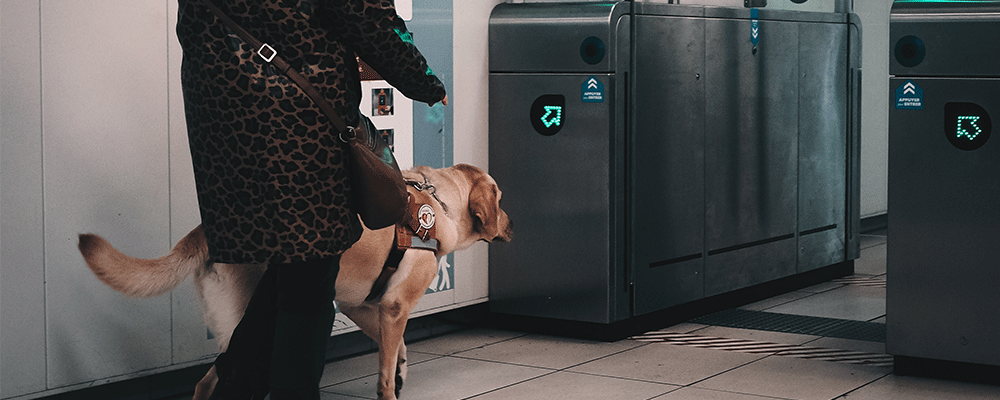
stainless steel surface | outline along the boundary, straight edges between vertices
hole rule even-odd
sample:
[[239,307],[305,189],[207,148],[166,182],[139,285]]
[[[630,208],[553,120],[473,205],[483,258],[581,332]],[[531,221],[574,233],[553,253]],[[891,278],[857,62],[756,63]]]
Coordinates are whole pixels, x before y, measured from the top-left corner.
[[[945,139],[942,113],[945,103],[950,100],[977,103],[995,116],[1000,116],[1000,79],[912,78],[925,92],[924,111],[890,109],[889,162],[889,216],[887,258],[887,350],[890,354],[985,364],[1000,365],[1000,343],[996,336],[1000,329],[1000,291],[996,288],[1000,279],[1000,252],[996,249],[1000,240],[1000,183],[1000,140],[994,137],[978,150],[966,151],[955,148]],[[890,78],[890,88],[900,87],[909,77]]]
[[753,244],[742,248],[715,253],[709,253],[706,263],[705,272],[705,296],[711,296],[725,293],[781,278],[791,276],[796,273],[796,253],[795,249],[796,241],[793,237],[783,236],[774,241]]
[[[849,32],[846,26],[823,24],[799,24],[799,43],[798,132],[798,215],[799,249],[798,272],[806,271],[854,258],[845,258],[848,243],[846,213],[847,202],[843,198],[847,189],[848,152],[850,125],[850,118],[844,118],[846,108],[850,114],[849,97],[851,90],[849,78],[852,70],[842,66],[849,65]],[[860,41],[854,45],[860,49]]]
[[[996,286],[1000,279],[1000,229],[1000,184],[1000,141],[994,136],[977,149],[964,151],[953,145],[946,135],[955,135],[955,122],[945,110],[948,103],[973,103],[983,108],[991,118],[1000,118],[1000,67],[989,53],[998,49],[995,33],[1000,29],[1000,4],[896,4],[893,9],[890,49],[898,38],[914,35],[926,45],[926,57],[918,64],[906,67],[890,54],[889,157],[887,276],[887,352],[894,355],[1000,366],[1000,342],[995,339],[1000,327],[1000,292]],[[895,105],[895,91],[911,81],[923,92],[921,109],[898,109]],[[980,119],[982,127],[997,127]]]
[[[567,95],[563,129],[555,135],[543,136],[535,131],[528,118],[528,109],[538,96],[555,93],[579,93],[580,87],[591,75],[563,74],[493,74],[490,78],[491,131],[490,172],[504,191],[504,208],[517,227],[517,239],[502,246],[491,246],[491,308],[511,313],[602,323],[611,323],[616,300],[610,294],[610,287],[623,287],[621,251],[616,246],[614,224],[624,216],[622,206],[614,203],[624,171],[614,169],[612,144],[617,130],[611,113],[618,104],[611,100],[598,104],[581,103],[579,94],[575,99]],[[616,87],[615,75],[606,74],[596,76],[610,92]]]
[[705,51],[704,41],[705,23],[704,18],[640,15],[636,17],[636,48],[634,69],[635,89],[632,116],[634,123],[630,149],[632,204],[631,232],[632,260],[635,276],[635,313],[642,314],[704,297],[704,265],[705,155],[704,142],[706,109],[702,100],[705,95],[704,75]]
[[726,39],[745,35],[747,21],[710,19],[706,21],[707,71],[705,79],[707,112],[706,121],[706,245],[710,253],[741,244],[794,234],[796,222],[796,182],[798,121],[798,24],[784,21],[771,22],[762,27],[760,48],[756,56],[747,42]]
[[[612,322],[857,258],[857,163],[848,158],[857,155],[856,97],[851,95],[859,64],[856,18],[846,14],[760,10],[760,44],[750,45],[750,10],[633,2],[633,17],[623,13],[616,22],[595,13],[583,18],[577,5],[499,5],[491,38],[491,172],[505,189],[505,207],[518,225],[518,239],[508,244],[491,246],[491,309],[506,313],[592,322]],[[615,27],[614,65],[581,67],[579,51],[541,49],[524,43],[546,28],[551,41],[576,50],[591,32],[581,32],[573,20],[588,26],[600,20]],[[567,100],[565,126],[555,136],[539,136],[527,121],[527,106],[542,94],[563,94]],[[570,104],[580,101],[580,85],[591,75],[605,77],[607,98],[600,114],[587,111],[583,122],[574,109],[597,110],[593,104]],[[621,5],[590,5],[585,9],[624,12]],[[555,60],[547,55],[560,52],[569,60]],[[610,31],[594,26],[594,33]]]
[[[961,76],[976,77],[997,75],[997,65],[995,55],[1000,53],[1000,41],[996,40],[997,32],[997,21],[1000,16],[1000,3],[895,3],[891,14],[889,46],[890,52],[889,75],[930,76]],[[927,53],[925,60],[918,65],[911,67],[902,66],[893,53],[900,39],[910,35],[919,37],[923,43]]]
[[[686,3],[672,4],[656,1],[639,1],[633,3],[633,13],[637,15],[684,16],[698,16],[710,18],[731,18],[749,21],[751,9],[742,7],[729,7],[707,6]],[[758,8],[760,20],[827,23],[849,23],[853,15],[839,12],[817,12],[760,8]],[[748,25],[745,30],[749,31]]]
[[[536,4],[498,5],[491,18],[490,131],[490,172],[505,190],[505,209],[518,226],[518,240],[491,248],[490,291],[491,309],[505,313],[601,323],[612,322],[630,317],[625,264],[625,175],[624,164],[626,87],[617,71],[628,71],[631,23],[627,3],[592,3],[573,5]],[[529,108],[538,97],[553,94],[565,95],[564,127],[552,137],[536,133],[529,120]],[[594,65],[582,61],[581,44],[590,37],[599,37],[605,45],[605,58]],[[582,89],[592,76],[604,84],[603,102],[582,102]]]
[[755,7],[771,9],[828,12],[849,13],[853,11],[853,7],[852,0],[811,0],[807,1],[779,0],[708,0],[635,0],[641,2],[651,2],[690,5],[719,6],[733,8],[745,8],[752,2]]
[[[492,11],[489,28],[489,67],[491,72],[548,72],[613,71],[620,60],[614,51],[619,35],[618,25],[622,16],[630,12],[629,2],[587,2],[568,4],[559,3],[511,4],[500,4]],[[591,36],[599,38],[603,42],[607,57],[597,64],[589,64],[580,57],[581,41]]]
[[860,257],[860,238],[861,186],[860,182],[861,166],[861,125],[862,103],[862,54],[861,25],[859,17],[855,14],[851,14],[848,25],[849,48],[848,69],[848,83],[849,91],[847,107],[848,125],[846,152],[847,165],[846,186],[847,193],[846,198],[845,218],[846,260],[853,260]]

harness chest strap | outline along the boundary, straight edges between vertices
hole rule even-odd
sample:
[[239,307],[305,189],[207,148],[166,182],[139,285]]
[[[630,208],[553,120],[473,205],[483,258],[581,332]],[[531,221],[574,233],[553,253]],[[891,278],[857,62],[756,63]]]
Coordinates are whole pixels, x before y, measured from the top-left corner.
[[382,296],[386,290],[388,281],[394,273],[398,270],[399,264],[406,250],[411,248],[436,252],[438,248],[438,242],[436,238],[436,220],[433,207],[429,205],[430,196],[422,193],[416,193],[410,192],[408,210],[403,220],[396,224],[395,235],[395,243],[388,256],[380,274],[374,283],[371,292],[366,298],[366,302],[374,301]]
[[401,222],[396,225],[396,247],[401,250],[412,248],[437,251],[436,228],[436,216],[433,207],[429,204],[432,200],[430,196],[422,192],[410,193],[408,211]]

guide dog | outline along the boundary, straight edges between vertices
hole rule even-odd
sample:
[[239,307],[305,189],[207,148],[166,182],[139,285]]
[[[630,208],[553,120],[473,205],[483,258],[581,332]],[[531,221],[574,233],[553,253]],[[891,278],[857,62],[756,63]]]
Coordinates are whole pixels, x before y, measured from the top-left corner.
[[[512,232],[511,221],[499,205],[502,194],[493,178],[475,166],[462,164],[438,170],[420,166],[403,172],[411,197],[421,195],[432,209],[438,250],[406,249],[396,271],[389,279],[379,298],[366,301],[396,240],[395,227],[373,230],[365,229],[361,239],[342,255],[339,274],[336,281],[336,301],[340,311],[358,325],[362,331],[378,343],[379,373],[377,393],[380,400],[395,400],[407,376],[406,351],[403,335],[409,314],[439,272],[437,258],[469,247],[478,241],[510,241]],[[200,224],[177,243],[167,255],[156,259],[138,259],[123,254],[101,237],[93,234],[80,234],[78,247],[88,266],[101,281],[118,291],[130,296],[149,297],[168,292],[192,275],[207,326],[215,336],[220,351],[225,351],[232,333],[239,321],[266,265],[237,265],[210,262],[204,233]],[[214,365],[195,387],[194,400],[208,399],[218,380]]]

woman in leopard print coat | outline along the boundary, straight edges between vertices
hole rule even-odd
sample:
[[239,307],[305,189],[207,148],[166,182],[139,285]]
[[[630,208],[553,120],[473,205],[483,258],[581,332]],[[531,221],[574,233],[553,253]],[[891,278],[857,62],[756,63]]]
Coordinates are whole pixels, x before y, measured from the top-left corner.
[[[189,139],[202,221],[212,261],[237,264],[262,263],[270,264],[226,350],[215,363],[221,380],[213,398],[248,398],[271,390],[271,398],[318,398],[318,389],[333,312],[331,304],[340,254],[358,239],[363,229],[351,207],[345,148],[318,107],[289,79],[239,39],[199,0],[179,0],[177,34],[183,49],[182,82]],[[391,0],[214,0],[230,17],[256,37],[276,49],[279,55],[310,80],[350,126],[359,123],[360,83],[355,55],[361,58],[407,97],[425,103],[446,102],[445,88],[415,46],[402,20],[397,17]]]

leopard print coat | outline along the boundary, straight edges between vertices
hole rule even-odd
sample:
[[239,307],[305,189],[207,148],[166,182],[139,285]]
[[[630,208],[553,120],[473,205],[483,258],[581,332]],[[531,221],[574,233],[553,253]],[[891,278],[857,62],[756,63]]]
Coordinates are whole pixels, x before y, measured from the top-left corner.
[[[213,261],[227,263],[290,263],[337,255],[353,245],[363,230],[355,213],[351,211],[351,190],[348,180],[347,152],[324,115],[292,81],[265,61],[235,35],[199,0],[179,0],[177,34],[183,50],[182,83],[189,140],[202,221]],[[444,85],[435,77],[393,8],[392,0],[214,0],[225,12],[253,35],[276,49],[278,54],[309,79],[349,125],[359,123],[360,86],[356,56],[361,58],[407,97],[431,105],[445,97]]]

